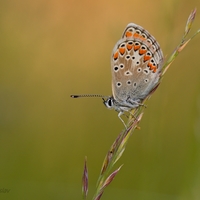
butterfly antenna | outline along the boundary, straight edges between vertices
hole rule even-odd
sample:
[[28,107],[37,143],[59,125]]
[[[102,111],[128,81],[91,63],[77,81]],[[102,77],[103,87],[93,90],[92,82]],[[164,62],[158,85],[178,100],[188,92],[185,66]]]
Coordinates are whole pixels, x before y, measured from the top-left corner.
[[82,95],[70,95],[70,97],[75,98],[88,97],[93,97],[102,98],[107,97],[107,96],[95,94],[86,94]]

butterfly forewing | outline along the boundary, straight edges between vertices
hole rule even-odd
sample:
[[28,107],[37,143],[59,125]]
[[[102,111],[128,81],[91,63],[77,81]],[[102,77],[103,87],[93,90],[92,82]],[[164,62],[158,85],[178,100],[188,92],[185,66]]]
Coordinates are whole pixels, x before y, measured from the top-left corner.
[[114,47],[111,59],[112,81],[112,90],[114,99],[118,102],[122,104],[128,99],[139,102],[143,100],[151,91],[157,84],[158,82],[162,66],[163,56],[160,46],[153,36],[152,36],[145,30],[141,27],[135,24],[131,23],[126,28],[121,38]]

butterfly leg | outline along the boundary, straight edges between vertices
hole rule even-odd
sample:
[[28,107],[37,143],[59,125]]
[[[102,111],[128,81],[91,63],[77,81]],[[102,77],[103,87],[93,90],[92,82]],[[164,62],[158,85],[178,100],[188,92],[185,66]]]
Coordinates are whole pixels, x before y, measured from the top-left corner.
[[137,103],[140,105],[138,106],[144,106],[146,108],[148,107],[144,104]]
[[127,117],[128,119],[129,117],[130,116],[124,113],[122,114]]
[[129,113],[129,115],[124,113],[122,114],[125,115],[128,119],[129,117],[130,114],[135,120],[137,118],[133,115],[135,114],[133,114],[129,111],[125,111]]
[[137,101],[132,100],[130,97],[130,95],[127,99],[127,102],[131,103],[131,104],[136,106],[134,107],[143,106],[146,108],[147,106],[146,105],[141,103]]
[[126,129],[127,131],[127,127],[125,123],[121,117],[121,115],[124,113],[120,111],[118,115],[119,118],[122,122]]
[[138,121],[138,119],[134,114],[129,111],[128,111],[130,114],[134,119],[134,121]]
[[130,112],[132,111],[128,111],[129,114],[136,120],[137,119],[134,115],[134,114]]

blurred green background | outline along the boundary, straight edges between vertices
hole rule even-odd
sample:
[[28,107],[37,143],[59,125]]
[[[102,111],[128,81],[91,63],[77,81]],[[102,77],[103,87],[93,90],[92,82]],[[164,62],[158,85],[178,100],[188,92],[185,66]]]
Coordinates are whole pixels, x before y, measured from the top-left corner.
[[[111,95],[111,88],[110,56],[113,48],[128,23],[133,22],[142,26],[150,32],[159,42],[165,55],[169,55],[181,39],[188,16],[192,9],[197,7],[197,16],[192,29],[193,34],[200,26],[200,0],[156,0],[92,1],[53,0],[49,1],[41,0],[32,1],[28,0],[9,1],[1,1],[0,6],[0,131],[0,199],[43,199],[72,200],[81,199],[81,182],[84,158],[87,154],[89,171],[89,199],[91,199],[104,157],[119,132],[123,129],[123,125],[118,118],[116,112],[107,110],[102,103],[102,99],[71,99],[70,94],[98,94]],[[195,200],[200,199],[200,63],[198,59],[200,55],[200,35],[198,35],[177,58],[167,73],[160,87],[148,102],[148,106],[140,124],[141,130],[135,130],[122,158],[117,165],[125,164],[114,181],[106,190],[102,199],[107,200],[113,199],[118,200],[124,199],[129,200]],[[10,189],[9,193],[2,193],[3,189]]]

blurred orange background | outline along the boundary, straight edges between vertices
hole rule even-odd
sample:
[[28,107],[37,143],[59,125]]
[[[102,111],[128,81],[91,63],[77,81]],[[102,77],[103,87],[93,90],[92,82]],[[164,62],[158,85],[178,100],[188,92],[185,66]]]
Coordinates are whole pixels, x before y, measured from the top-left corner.
[[[9,193],[0,192],[0,199],[81,199],[81,182],[85,155],[88,159],[89,177],[89,200],[93,196],[96,184],[103,160],[109,148],[120,131],[124,128],[117,116],[116,112],[107,110],[102,103],[101,99],[86,98],[82,99],[71,99],[69,94],[98,94],[111,95],[111,81],[110,60],[111,52],[115,44],[119,40],[126,25],[131,22],[138,24],[148,30],[159,41],[165,56],[170,55],[181,39],[187,19],[192,9],[197,7],[197,15],[191,33],[195,32],[200,26],[200,1],[195,0],[189,1],[170,0],[138,1],[134,0],[114,1],[74,1],[70,0],[32,1],[18,0],[20,1],[1,1],[0,6],[0,31],[1,35],[0,86],[0,189],[10,189]],[[165,76],[161,85],[149,101],[142,120],[140,124],[141,130],[136,130],[128,144],[122,159],[117,163],[116,167],[123,163],[123,167],[113,182],[106,190],[102,199],[107,200],[135,199],[140,200],[192,200],[200,199],[200,65],[199,57],[200,35],[191,41],[184,51],[179,55]]]

